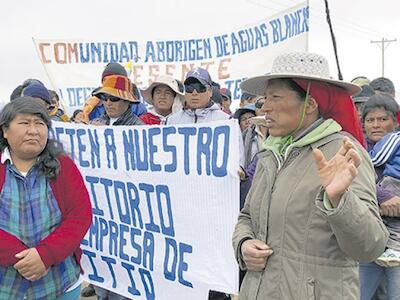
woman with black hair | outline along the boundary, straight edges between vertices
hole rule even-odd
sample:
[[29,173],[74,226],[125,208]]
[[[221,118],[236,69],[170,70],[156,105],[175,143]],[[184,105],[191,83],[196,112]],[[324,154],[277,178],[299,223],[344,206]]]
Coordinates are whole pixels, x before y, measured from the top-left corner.
[[73,161],[65,155],[60,144],[47,138],[51,122],[47,112],[39,100],[29,97],[20,97],[7,104],[0,115],[0,241],[0,299],[79,299],[81,280],[80,275],[81,271],[80,264],[81,251],[79,245],[91,223],[91,206],[88,193],[80,173]]
[[399,191],[400,187],[399,164],[399,147],[400,143],[399,134],[397,131],[398,126],[397,115],[399,111],[399,107],[396,101],[388,94],[381,93],[370,97],[365,103],[362,114],[362,120],[366,136],[367,145],[371,159],[376,171],[377,191],[377,198],[381,215],[390,235],[385,252],[373,262],[367,263],[360,263],[360,282],[361,300],[367,300],[371,299],[381,282],[386,283],[387,289],[387,299],[399,299],[400,295],[400,222],[399,218],[400,210],[400,196]]

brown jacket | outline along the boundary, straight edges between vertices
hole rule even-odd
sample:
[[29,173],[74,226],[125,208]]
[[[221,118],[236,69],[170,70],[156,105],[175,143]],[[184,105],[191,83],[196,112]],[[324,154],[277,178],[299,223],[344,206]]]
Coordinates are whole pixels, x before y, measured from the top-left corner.
[[308,146],[293,150],[278,172],[277,161],[272,152],[268,151],[260,155],[255,177],[244,207],[239,216],[233,238],[235,253],[241,269],[247,269],[241,257],[240,246],[245,238],[258,239],[267,243],[275,252],[269,257],[266,268],[261,272],[248,271],[241,288],[240,300],[253,299],[284,300],[299,299],[359,299],[358,261],[371,261],[377,258],[384,250],[388,237],[388,233],[379,215],[376,198],[374,171],[367,152],[358,144],[362,162],[358,169],[359,173],[348,190],[344,194],[339,205],[332,214],[328,214],[322,203],[323,193],[311,149],[319,148],[328,160],[333,157],[341,145],[343,136],[337,132]]

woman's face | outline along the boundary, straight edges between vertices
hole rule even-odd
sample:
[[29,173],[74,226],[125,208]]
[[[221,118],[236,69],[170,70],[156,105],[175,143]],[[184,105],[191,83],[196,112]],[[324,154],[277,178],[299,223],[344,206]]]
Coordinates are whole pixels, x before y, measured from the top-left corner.
[[396,122],[393,118],[390,112],[388,112],[383,108],[378,107],[372,110],[365,116],[364,123],[364,127],[366,134],[367,138],[374,142],[376,142],[383,138],[386,134],[394,131],[396,127]]
[[301,100],[296,92],[290,89],[283,81],[277,79],[269,81],[269,82],[265,92],[265,96],[266,100],[261,109],[262,113],[264,113],[266,118],[269,135],[274,136],[285,136],[291,133],[296,129],[300,122],[304,101]]
[[13,155],[22,160],[29,160],[38,157],[45,147],[48,139],[48,129],[44,121],[39,116],[28,114],[17,114],[15,118],[10,123],[8,128],[4,127],[3,132],[4,138],[7,139],[10,151]]

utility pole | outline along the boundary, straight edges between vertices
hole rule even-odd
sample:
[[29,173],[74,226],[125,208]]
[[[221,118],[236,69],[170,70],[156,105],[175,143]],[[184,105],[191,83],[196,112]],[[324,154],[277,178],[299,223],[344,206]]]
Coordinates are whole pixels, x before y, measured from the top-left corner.
[[[382,77],[384,77],[384,66],[385,60],[384,62],[385,56],[385,51],[387,47],[388,47],[391,42],[396,42],[397,40],[398,39],[387,40],[389,39],[382,38],[381,40],[373,41],[370,42],[378,45],[379,48],[380,46],[382,53]],[[387,45],[384,44],[387,43]]]

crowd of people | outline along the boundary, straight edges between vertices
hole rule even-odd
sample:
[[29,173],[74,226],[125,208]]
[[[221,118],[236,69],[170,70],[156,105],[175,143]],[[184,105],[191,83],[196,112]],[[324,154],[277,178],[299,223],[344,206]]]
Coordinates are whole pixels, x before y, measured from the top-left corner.
[[[349,83],[331,79],[326,58],[310,53],[285,53],[276,57],[267,75],[249,78],[241,83],[242,92],[238,109],[232,113],[232,93],[213,81],[207,69],[195,68],[187,73],[183,82],[166,75],[160,75],[145,89],[141,90],[131,82],[124,67],[117,63],[108,63],[100,77],[101,86],[95,89],[82,107],[69,116],[64,111],[56,92],[48,89],[38,79],[27,79],[12,92],[9,102],[0,113],[0,235],[3,241],[0,246],[0,299],[79,299],[81,292],[83,297],[96,295],[98,299],[128,299],[104,288],[90,285],[81,291],[80,242],[91,223],[91,204],[82,177],[74,163],[64,152],[60,144],[48,138],[51,120],[100,126],[161,125],[192,124],[237,119],[242,133],[240,144],[240,212],[232,240],[234,251],[240,270],[240,299],[400,299],[400,163],[399,106],[396,102],[394,84],[387,78],[382,77],[371,80],[360,75]],[[209,299],[230,299],[232,295],[210,290]]]

